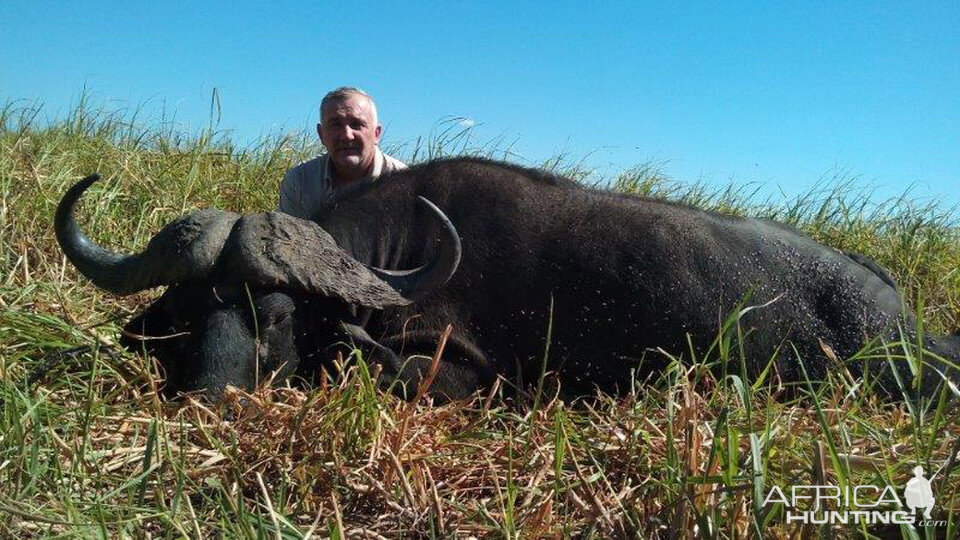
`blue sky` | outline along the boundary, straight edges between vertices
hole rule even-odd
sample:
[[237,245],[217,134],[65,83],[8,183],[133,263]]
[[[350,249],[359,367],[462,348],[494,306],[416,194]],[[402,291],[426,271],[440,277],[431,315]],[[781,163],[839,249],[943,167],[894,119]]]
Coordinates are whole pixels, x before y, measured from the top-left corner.
[[342,85],[360,86],[375,95],[389,145],[428,135],[442,117],[458,116],[474,119],[477,142],[501,137],[525,164],[536,164],[562,153],[609,174],[649,160],[663,162],[669,176],[686,181],[756,183],[763,194],[794,193],[837,173],[876,189],[877,197],[893,196],[912,184],[915,196],[960,204],[960,1],[949,2],[738,3],[621,4],[481,2],[447,3],[230,3],[34,2],[6,5],[0,24],[0,99],[40,99],[48,117],[67,111],[85,85],[95,102],[119,106],[143,104],[150,115],[164,108],[191,130],[207,123],[211,93],[216,87],[221,97],[221,127],[230,129],[241,144],[267,132],[312,129],[318,100],[326,90]]

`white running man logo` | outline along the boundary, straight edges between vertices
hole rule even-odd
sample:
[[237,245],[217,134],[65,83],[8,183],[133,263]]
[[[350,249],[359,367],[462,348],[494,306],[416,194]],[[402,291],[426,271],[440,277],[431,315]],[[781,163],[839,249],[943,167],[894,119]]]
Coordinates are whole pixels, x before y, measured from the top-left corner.
[[917,509],[924,509],[924,518],[930,520],[935,500],[930,481],[924,477],[924,469],[920,466],[916,466],[913,471],[915,476],[907,482],[904,492],[906,503],[912,513],[915,513]]

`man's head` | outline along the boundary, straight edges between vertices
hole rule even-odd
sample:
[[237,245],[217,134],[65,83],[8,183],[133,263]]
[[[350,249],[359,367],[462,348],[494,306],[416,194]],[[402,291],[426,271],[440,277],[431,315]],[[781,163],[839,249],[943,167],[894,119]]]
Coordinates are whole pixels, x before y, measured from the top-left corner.
[[376,107],[372,99],[364,91],[350,87],[341,87],[330,92],[323,98],[320,108],[320,122],[317,126],[317,131],[332,160],[337,180],[348,182],[367,176],[373,172],[378,144],[382,133],[382,127],[378,121]]

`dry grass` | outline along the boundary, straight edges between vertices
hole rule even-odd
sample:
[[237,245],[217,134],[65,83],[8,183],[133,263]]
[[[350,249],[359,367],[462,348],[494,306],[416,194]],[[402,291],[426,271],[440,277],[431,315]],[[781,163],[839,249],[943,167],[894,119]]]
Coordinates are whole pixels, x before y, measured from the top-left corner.
[[[158,373],[149,360],[124,352],[111,352],[119,323],[154,297],[154,292],[121,299],[105,296],[80,278],[59,253],[50,226],[53,207],[69,183],[95,169],[118,181],[97,188],[83,218],[99,241],[128,250],[140,246],[167,220],[203,205],[253,212],[273,207],[277,182],[286,166],[310,153],[308,141],[292,137],[271,138],[253,151],[237,149],[211,131],[195,137],[137,125],[125,118],[81,107],[70,118],[41,125],[28,107],[0,109],[0,525],[2,537],[457,538],[767,537],[776,538],[867,535],[866,528],[814,529],[786,523],[782,506],[760,506],[770,487],[818,483],[894,485],[901,489],[916,463],[936,472],[937,515],[950,523],[938,530],[872,529],[872,533],[957,537],[960,413],[946,402],[887,404],[865,387],[852,386],[841,370],[791,397],[775,385],[754,387],[733,376],[717,379],[706,365],[739,361],[735,351],[718,350],[716,357],[673,362],[663,376],[618,399],[602,396],[572,404],[556,399],[548,377],[542,397],[505,402],[494,393],[454,404],[404,403],[377,390],[376,377],[361,360],[316,389],[262,388],[252,394],[232,391],[223,403],[165,402],[156,392]],[[735,188],[713,192],[664,180],[652,169],[640,168],[619,178],[618,189],[674,198],[738,213],[767,215],[796,224],[826,243],[864,252],[890,268],[912,299],[921,298],[926,325],[937,330],[960,326],[960,243],[952,213],[900,200],[868,208],[849,186],[835,186],[817,197],[780,204],[756,203]],[[33,385],[27,380],[50,353],[86,345],[92,351],[62,357]],[[432,142],[426,155],[443,154],[443,140]]]

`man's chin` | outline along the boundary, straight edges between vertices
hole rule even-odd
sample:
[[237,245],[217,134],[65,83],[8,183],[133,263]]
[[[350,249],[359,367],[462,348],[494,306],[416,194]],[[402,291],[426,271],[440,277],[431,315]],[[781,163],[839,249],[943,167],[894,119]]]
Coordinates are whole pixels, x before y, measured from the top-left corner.
[[372,164],[365,166],[360,156],[338,156],[334,154],[332,157],[335,175],[339,180],[344,181],[361,178],[368,175],[372,172]]
[[344,156],[333,155],[332,160],[337,170],[343,172],[353,172],[362,168],[362,161],[360,155],[342,155]]

